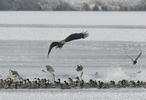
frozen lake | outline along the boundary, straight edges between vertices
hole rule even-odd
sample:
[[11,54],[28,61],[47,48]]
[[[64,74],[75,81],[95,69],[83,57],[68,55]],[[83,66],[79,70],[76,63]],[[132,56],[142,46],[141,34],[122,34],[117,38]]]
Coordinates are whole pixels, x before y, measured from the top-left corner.
[[47,99],[56,100],[60,100],[60,97],[63,100],[99,100],[97,99],[104,100],[137,100],[144,100],[146,99],[145,94],[146,96],[146,89],[117,89],[119,90],[110,89],[104,90],[100,89],[86,89],[68,90],[64,90],[56,89],[58,90],[52,89],[54,90],[6,90],[0,91],[0,99],[3,100],[8,100],[8,98],[11,98],[11,100],[44,100],[49,100]]
[[40,12],[23,12],[19,11],[21,12],[0,12],[0,40],[60,40],[72,33],[75,32],[85,31],[85,30],[89,31],[90,35],[90,37],[86,39],[89,40],[94,40],[109,41],[107,40],[114,41],[146,41],[145,36],[146,38],[146,22],[145,24],[146,13],[144,12],[46,12],[48,11]]
[[[103,12],[96,13],[98,12],[0,12],[0,72],[1,78],[5,78],[9,76],[8,70],[11,69],[18,71],[22,77],[27,78],[36,78],[34,77],[49,78],[50,75],[42,72],[41,69],[44,69],[44,66],[48,64],[54,66],[56,78],[60,78],[63,80],[67,80],[68,77],[76,77],[78,73],[74,70],[76,65],[81,64],[84,66],[84,73],[83,78],[86,82],[91,78],[97,80],[102,80],[106,81],[113,80],[117,81],[122,79],[133,80],[139,80],[146,81],[146,61],[145,63],[146,57],[146,22],[145,24],[146,12]],[[45,99],[58,100],[61,98],[69,100],[85,99],[86,100],[98,100],[96,99],[105,100],[135,100],[139,99],[143,100],[146,98],[145,94],[146,90],[141,88],[137,89],[131,89],[101,90],[97,89],[81,90],[80,89],[76,90],[33,90],[0,90],[0,100],[7,100],[9,96],[13,100],[19,99],[23,97],[24,100],[40,99],[47,100]],[[48,49],[51,42],[55,40],[61,40],[68,36],[70,33],[85,31],[86,29],[89,33],[89,37],[85,40],[81,40],[75,41],[68,43],[61,49],[53,49],[50,56],[48,58],[47,55]],[[138,61],[137,65],[133,66],[131,61],[126,55],[126,53],[134,58],[138,55],[140,51],[142,51],[142,55]],[[141,71],[141,74],[136,72]],[[30,95],[26,97],[26,95]]]
[[[81,63],[84,67],[84,74],[83,78],[87,81],[91,78],[100,80],[117,80],[124,79],[141,80],[146,81],[145,76],[146,76],[145,71],[146,71],[145,66],[146,65],[145,60],[145,56],[146,46],[145,42],[132,42],[104,41],[87,41],[83,40],[75,41],[68,43],[61,49],[53,49],[49,57],[47,55],[48,49],[51,42],[52,41],[38,41],[22,40],[24,41],[14,40],[4,40],[0,41],[0,64],[1,68],[0,72],[2,77],[7,77],[9,68],[17,71],[25,78],[29,77],[30,78],[40,77],[45,78],[49,77],[49,74],[43,73],[41,70],[45,68],[44,65],[49,65],[53,66],[55,70],[56,78],[60,78],[67,79],[68,77],[72,77],[73,78],[77,76],[77,71],[76,73],[75,66]],[[142,50],[143,54],[142,55],[138,61],[137,65],[133,65],[127,54],[134,58],[138,55],[141,50]],[[142,71],[142,73],[137,73],[138,71]]]

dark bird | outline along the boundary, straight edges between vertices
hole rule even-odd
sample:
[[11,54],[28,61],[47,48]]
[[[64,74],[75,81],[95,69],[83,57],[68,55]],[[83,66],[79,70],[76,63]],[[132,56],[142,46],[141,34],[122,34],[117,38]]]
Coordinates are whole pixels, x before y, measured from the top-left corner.
[[68,36],[68,37],[61,41],[57,42],[52,42],[49,49],[48,54],[49,55],[53,47],[60,48],[62,48],[65,43],[68,42],[73,41],[71,40],[84,39],[87,37],[88,37],[88,32],[86,31],[87,32],[75,33],[74,33]]
[[142,51],[141,51],[138,56],[134,59],[128,55],[127,56],[132,60],[133,64],[136,64],[138,59],[142,54]]

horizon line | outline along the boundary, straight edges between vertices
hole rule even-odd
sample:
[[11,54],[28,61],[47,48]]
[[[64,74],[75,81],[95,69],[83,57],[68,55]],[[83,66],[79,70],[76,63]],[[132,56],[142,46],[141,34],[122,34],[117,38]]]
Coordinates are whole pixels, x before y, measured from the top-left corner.
[[146,25],[81,25],[83,24],[79,25],[67,24],[0,24],[0,27],[4,27],[13,28],[17,27],[22,28],[92,28],[107,29],[146,29]]

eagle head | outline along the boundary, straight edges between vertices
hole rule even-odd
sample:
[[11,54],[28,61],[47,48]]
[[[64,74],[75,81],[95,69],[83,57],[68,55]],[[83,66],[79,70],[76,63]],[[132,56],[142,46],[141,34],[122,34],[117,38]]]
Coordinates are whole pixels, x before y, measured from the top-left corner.
[[60,41],[57,47],[58,48],[62,48],[65,43],[66,43],[65,40],[61,40],[63,41]]

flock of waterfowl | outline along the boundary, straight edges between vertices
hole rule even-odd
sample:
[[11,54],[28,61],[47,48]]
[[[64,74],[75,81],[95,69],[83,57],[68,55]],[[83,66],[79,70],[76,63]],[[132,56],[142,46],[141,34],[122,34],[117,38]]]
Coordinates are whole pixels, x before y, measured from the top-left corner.
[[[140,81],[136,81],[138,82],[132,81],[122,80],[116,83],[116,82],[112,80],[108,82],[97,81],[95,80],[90,79],[89,82],[85,82],[82,78],[83,74],[83,66],[81,65],[77,65],[76,70],[78,72],[80,72],[80,76],[77,76],[76,79],[68,78],[68,81],[61,82],[61,79],[57,79],[57,82],[55,79],[55,73],[54,75],[55,70],[50,65],[46,65],[46,70],[42,70],[42,72],[47,73],[48,71],[51,75],[52,76],[52,80],[50,79],[45,79],[35,78],[34,80],[30,81],[30,79],[24,79],[19,75],[17,71],[12,70],[8,70],[11,72],[11,77],[10,77],[6,79],[0,79],[0,88],[31,88],[57,88],[57,87],[62,89],[79,88],[108,88],[113,87],[111,88],[130,87],[146,87],[146,82]],[[62,48],[65,43],[74,40],[80,39],[84,39],[89,36],[87,30],[86,32],[76,33],[74,33],[70,35],[66,38],[65,39],[58,42],[52,42],[49,47],[48,55],[48,57],[51,52],[51,51],[54,47],[58,48]],[[136,65],[137,61],[142,54],[142,52],[140,52],[138,56],[134,59],[128,55],[127,55],[132,61],[134,65],[135,63]]]
[[141,87],[146,88],[146,82],[140,81],[136,81],[130,80],[132,81],[125,80],[121,80],[117,82],[116,82],[113,80],[112,80],[108,82],[98,81],[90,79],[88,82],[83,81],[85,80],[80,80],[79,77],[76,77],[76,79],[73,79],[69,77],[67,81],[65,81],[61,82],[61,79],[58,79],[53,82],[54,83],[50,82],[50,80],[45,78],[43,79],[37,78],[33,78],[35,79],[31,81],[30,79],[23,79],[18,81],[14,81],[14,80],[10,78],[3,80],[5,79],[0,79],[0,89],[46,89],[53,88],[68,89],[72,89],[87,88],[85,89],[90,88],[105,89],[112,88],[143,88]]

